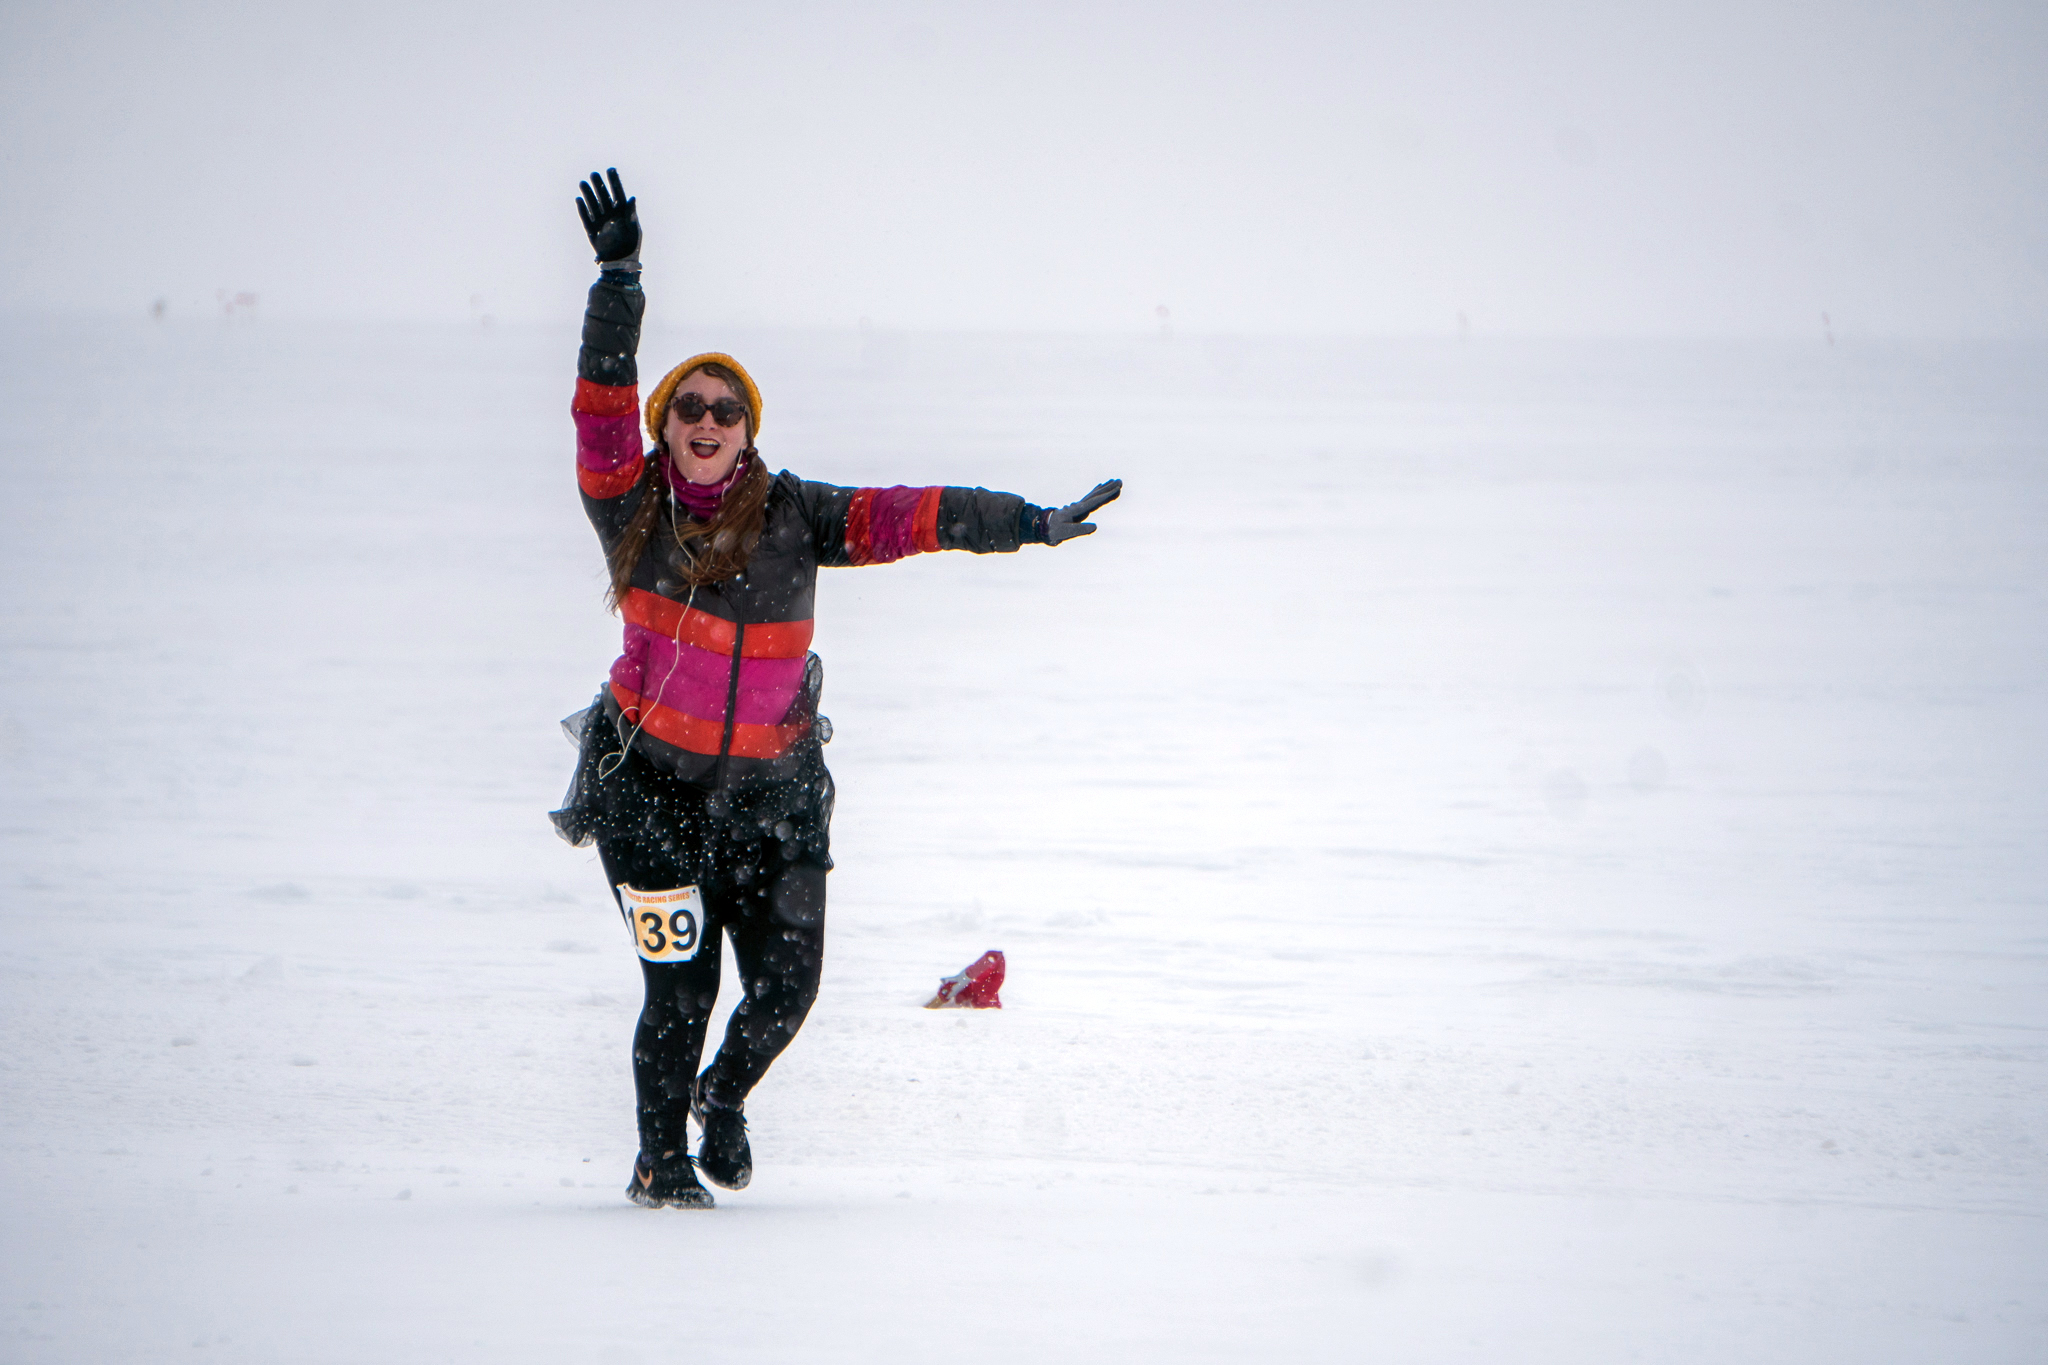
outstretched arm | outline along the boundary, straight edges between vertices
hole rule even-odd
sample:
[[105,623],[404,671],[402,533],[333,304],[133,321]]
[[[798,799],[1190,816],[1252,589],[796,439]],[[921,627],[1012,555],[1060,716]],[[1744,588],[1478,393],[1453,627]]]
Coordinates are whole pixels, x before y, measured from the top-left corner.
[[[635,200],[626,196],[616,169],[609,172],[609,184],[596,173],[581,185],[577,208],[600,265],[600,276],[589,292],[578,358],[578,377],[572,409],[577,429],[577,471],[581,492],[593,503],[615,503],[639,483],[644,467],[637,385],[637,346],[645,302],[639,281],[640,230]],[[590,507],[594,520],[601,509]]]
[[936,487],[848,488],[808,481],[798,485],[798,495],[813,535],[820,565],[887,564],[916,553],[952,549],[981,553],[1009,553],[1023,544],[1056,544],[1097,529],[1085,517],[1120,494],[1121,480],[1112,480],[1099,485],[1078,502],[1056,509],[1040,508],[1015,495],[978,488]]

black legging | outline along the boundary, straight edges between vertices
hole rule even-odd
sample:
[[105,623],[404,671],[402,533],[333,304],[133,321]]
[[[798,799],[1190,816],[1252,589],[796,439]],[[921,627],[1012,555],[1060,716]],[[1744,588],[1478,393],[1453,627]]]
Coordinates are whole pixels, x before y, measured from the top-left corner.
[[[691,1091],[719,985],[722,928],[732,939],[744,995],[730,1016],[723,1041],[706,1075],[707,1097],[722,1105],[739,1105],[798,1031],[817,994],[821,970],[827,871],[816,867],[779,865],[771,858],[767,867],[742,869],[740,884],[705,891],[707,932],[693,961],[664,965],[640,961],[647,993],[634,1037],[633,1060],[642,1153],[655,1155],[684,1148]],[[599,839],[599,853],[612,887],[624,882],[642,891],[670,890],[685,884],[670,858],[636,839]]]

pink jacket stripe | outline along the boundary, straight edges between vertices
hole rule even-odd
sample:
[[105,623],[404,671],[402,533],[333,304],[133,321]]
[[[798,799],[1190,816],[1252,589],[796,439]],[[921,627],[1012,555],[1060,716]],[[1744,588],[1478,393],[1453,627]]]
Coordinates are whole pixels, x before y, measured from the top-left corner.
[[[705,720],[724,721],[731,657],[667,637],[635,624],[625,626],[625,652],[613,665],[611,681],[678,712]],[[742,658],[735,710],[737,723],[775,725],[785,720],[800,691],[806,662],[804,658]]]
[[936,526],[942,488],[897,486],[883,489],[863,488],[854,490],[847,514],[845,545],[849,562],[854,565],[891,563],[913,554],[937,549]]
[[601,500],[620,496],[638,483],[645,464],[639,440],[637,386],[606,386],[579,379],[572,408],[577,434],[577,463],[579,484],[587,495]]

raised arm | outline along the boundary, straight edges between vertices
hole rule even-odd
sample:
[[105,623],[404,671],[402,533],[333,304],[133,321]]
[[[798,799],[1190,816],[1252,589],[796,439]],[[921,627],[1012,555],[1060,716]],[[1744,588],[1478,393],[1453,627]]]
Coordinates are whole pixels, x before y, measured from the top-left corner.
[[626,196],[615,168],[607,181],[595,173],[581,185],[577,207],[600,266],[599,280],[590,288],[578,357],[578,376],[572,408],[577,431],[577,469],[579,485],[585,497],[599,504],[619,499],[639,483],[645,464],[641,439],[636,354],[645,301],[639,282],[640,231],[635,200]]
[[1061,508],[1040,508],[1013,494],[978,488],[946,487],[850,488],[797,480],[785,474],[806,516],[820,565],[837,566],[889,563],[917,553],[941,550],[1008,553],[1025,544],[1055,544],[1096,530],[1087,515],[1119,496],[1121,480],[1104,481],[1081,500]]

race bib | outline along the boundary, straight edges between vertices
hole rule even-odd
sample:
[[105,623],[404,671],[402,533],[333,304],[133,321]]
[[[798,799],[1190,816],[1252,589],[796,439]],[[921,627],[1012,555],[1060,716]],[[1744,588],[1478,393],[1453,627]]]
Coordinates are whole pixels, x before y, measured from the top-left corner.
[[621,882],[618,887],[624,911],[640,957],[655,963],[676,963],[694,960],[704,936],[704,908],[700,889],[694,885],[674,890],[653,892],[641,891]]

